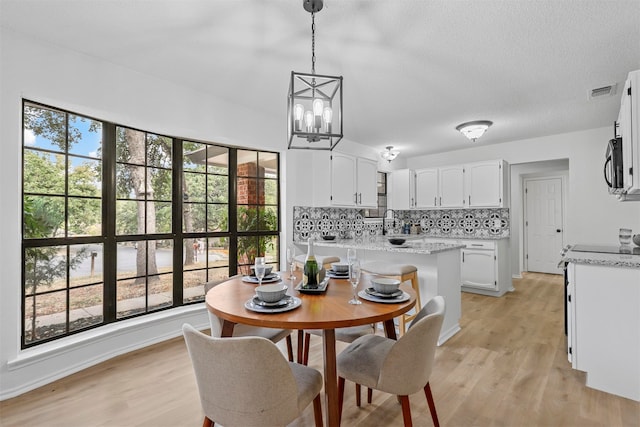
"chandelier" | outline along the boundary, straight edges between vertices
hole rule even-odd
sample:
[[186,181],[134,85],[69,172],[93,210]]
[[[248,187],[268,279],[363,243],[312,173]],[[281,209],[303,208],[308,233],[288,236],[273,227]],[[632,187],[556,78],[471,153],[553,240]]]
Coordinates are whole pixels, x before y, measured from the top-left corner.
[[463,123],[457,126],[456,129],[466,136],[471,141],[475,142],[477,138],[480,138],[484,133],[493,123],[493,121],[481,120],[479,121],[474,121]]
[[397,157],[400,151],[392,149],[395,147],[391,146],[386,146],[386,151],[384,151],[380,152],[380,155],[383,159],[388,161],[389,163]]
[[301,73],[292,71],[288,95],[288,110],[287,114],[288,126],[288,149],[332,150],[343,137],[342,112],[342,76],[336,76],[320,75],[315,73],[315,14],[323,8],[323,0],[303,0],[303,8],[311,14],[312,22],[311,28],[312,36],[312,52],[311,73]]

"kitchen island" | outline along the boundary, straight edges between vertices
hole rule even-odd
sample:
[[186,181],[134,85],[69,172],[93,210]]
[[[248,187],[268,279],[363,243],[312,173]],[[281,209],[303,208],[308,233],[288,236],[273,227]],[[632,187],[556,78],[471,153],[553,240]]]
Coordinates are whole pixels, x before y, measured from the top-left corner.
[[[381,236],[347,239],[339,239],[334,241],[314,240],[314,251],[316,255],[325,256],[339,256],[342,260],[346,260],[346,253],[348,248],[355,248],[360,262],[376,261],[397,264],[410,264],[417,267],[419,280],[421,301],[424,305],[429,299],[437,295],[443,296],[446,303],[446,312],[439,340],[439,345],[443,343],[460,330],[459,321],[461,314],[460,262],[460,249],[466,245],[455,243],[429,243],[420,238],[409,238],[405,245],[396,246],[388,243],[386,237]],[[306,252],[307,242],[294,242],[302,251]]]

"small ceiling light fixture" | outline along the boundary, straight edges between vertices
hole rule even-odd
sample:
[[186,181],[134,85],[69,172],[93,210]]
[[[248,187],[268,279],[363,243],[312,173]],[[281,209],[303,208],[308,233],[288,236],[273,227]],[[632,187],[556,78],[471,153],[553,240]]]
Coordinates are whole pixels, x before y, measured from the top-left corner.
[[311,74],[292,71],[288,95],[288,149],[295,149],[332,150],[343,137],[342,112],[342,76],[319,75],[315,73],[315,14],[323,8],[323,0],[303,0],[303,8],[311,14],[312,22],[311,28],[312,36]]
[[384,151],[380,152],[380,156],[385,160],[386,160],[390,163],[393,160],[399,155],[399,151],[392,149],[395,147],[391,146],[386,146],[386,151]]
[[463,123],[457,126],[456,129],[464,135],[470,140],[474,142],[484,134],[484,133],[493,123],[492,121],[482,120],[474,121]]

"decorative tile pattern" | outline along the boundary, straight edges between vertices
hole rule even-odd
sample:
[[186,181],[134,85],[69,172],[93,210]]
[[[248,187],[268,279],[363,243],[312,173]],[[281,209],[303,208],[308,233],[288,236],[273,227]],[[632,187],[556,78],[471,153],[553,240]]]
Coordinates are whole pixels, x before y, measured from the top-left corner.
[[[493,239],[509,237],[510,217],[508,208],[497,208],[493,209],[460,209],[438,210],[418,210],[396,211],[395,221],[385,221],[388,233],[400,233],[403,222],[421,226],[422,234],[435,237],[464,238],[486,238]],[[318,240],[324,235],[336,235],[343,238],[348,237],[361,237],[378,235],[382,233],[382,219],[364,219],[358,209],[334,208],[322,208],[294,206],[293,216],[294,232],[294,241],[304,241],[311,237]]]

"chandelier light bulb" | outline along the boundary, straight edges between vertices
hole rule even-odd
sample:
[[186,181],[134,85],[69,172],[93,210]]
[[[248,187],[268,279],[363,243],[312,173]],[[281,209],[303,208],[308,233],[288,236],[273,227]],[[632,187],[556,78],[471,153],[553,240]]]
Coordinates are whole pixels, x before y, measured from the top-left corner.
[[322,122],[323,108],[324,106],[322,101],[323,100],[315,98],[313,102],[313,113],[315,120],[315,127],[316,129],[320,129]]
[[325,130],[327,133],[331,133],[331,126],[333,115],[333,110],[329,107],[325,107],[323,111],[323,119],[325,126]]
[[304,117],[305,119],[306,132],[311,132],[313,131],[314,119],[314,115],[312,111],[308,110],[307,110]]
[[302,122],[304,114],[304,106],[301,104],[295,104],[294,108],[294,112],[295,128],[297,131],[301,130],[302,126]]

